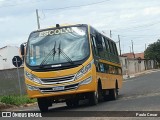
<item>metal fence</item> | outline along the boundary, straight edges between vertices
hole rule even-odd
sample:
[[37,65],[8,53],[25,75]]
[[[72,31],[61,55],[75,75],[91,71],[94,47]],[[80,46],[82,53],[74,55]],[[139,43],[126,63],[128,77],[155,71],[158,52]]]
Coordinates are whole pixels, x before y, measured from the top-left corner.
[[[17,68],[13,68],[13,69],[0,70],[0,95],[20,95],[20,90],[19,81],[18,79]],[[19,68],[20,81],[22,90],[22,94],[26,94],[26,89],[24,81],[24,70],[23,68]]]

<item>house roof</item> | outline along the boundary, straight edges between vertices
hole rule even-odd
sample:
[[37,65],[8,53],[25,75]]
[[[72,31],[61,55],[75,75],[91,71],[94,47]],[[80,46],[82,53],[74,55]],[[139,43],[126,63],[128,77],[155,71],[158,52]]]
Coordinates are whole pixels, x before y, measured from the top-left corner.
[[[128,58],[134,58],[134,54],[132,53],[126,53],[121,55],[124,56]],[[135,53],[135,58],[139,58],[144,59],[144,53]]]

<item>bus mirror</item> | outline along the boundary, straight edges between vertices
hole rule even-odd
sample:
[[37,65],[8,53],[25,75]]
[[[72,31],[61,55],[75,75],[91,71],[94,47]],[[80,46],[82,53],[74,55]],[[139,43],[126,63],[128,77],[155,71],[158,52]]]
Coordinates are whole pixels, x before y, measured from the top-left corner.
[[24,55],[24,50],[25,52],[24,48],[25,50],[24,44],[21,44],[20,47],[20,52],[23,57]]

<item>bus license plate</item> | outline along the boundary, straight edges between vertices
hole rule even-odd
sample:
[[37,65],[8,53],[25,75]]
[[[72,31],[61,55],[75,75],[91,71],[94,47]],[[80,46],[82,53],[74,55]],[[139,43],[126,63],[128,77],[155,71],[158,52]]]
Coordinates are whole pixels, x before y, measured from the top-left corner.
[[56,86],[58,87],[53,87],[52,89],[53,91],[57,91],[64,90],[64,86]]

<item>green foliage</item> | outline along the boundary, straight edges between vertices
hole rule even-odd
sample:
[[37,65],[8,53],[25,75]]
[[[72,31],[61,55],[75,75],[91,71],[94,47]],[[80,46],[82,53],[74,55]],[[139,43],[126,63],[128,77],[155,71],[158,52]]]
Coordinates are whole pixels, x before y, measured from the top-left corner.
[[155,43],[149,45],[144,53],[146,59],[150,59],[155,60],[159,63],[160,63],[160,41],[158,38],[157,42],[153,42]]
[[26,96],[17,96],[11,95],[9,96],[1,96],[0,98],[0,102],[7,104],[15,105],[19,106],[20,105],[31,103],[37,102],[36,101],[36,99],[31,99]]

